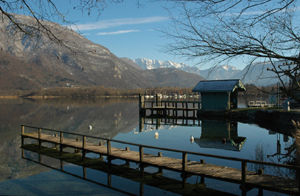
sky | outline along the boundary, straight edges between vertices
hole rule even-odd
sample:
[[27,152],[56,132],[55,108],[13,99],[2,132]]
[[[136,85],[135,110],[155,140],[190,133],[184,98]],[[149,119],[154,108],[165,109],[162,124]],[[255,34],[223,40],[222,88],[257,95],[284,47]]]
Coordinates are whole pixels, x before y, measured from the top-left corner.
[[[113,53],[119,57],[127,57],[132,59],[139,58],[146,58],[162,60],[169,60],[177,62],[191,63],[182,58],[164,53],[165,47],[169,42],[167,37],[160,31],[166,30],[170,22],[168,11],[164,7],[164,2],[154,2],[144,3],[139,5],[136,0],[131,0],[121,3],[111,3],[106,6],[99,16],[98,13],[91,13],[90,17],[87,13],[71,11],[65,14],[69,20],[76,24],[72,25],[71,28],[93,42],[102,45],[107,48]],[[69,1],[58,1],[56,5],[60,8],[68,6]]]
[[[107,48],[118,57],[127,57],[132,59],[139,58],[145,58],[161,60],[170,60],[179,63],[184,63],[191,66],[197,64],[197,60],[189,60],[180,56],[171,55],[166,53],[166,48],[170,42],[170,37],[168,37],[161,31],[168,31],[171,27],[171,21],[168,9],[172,10],[172,14],[176,14],[176,9],[172,9],[172,4],[170,2],[158,0],[147,1],[139,0],[124,0],[120,3],[113,3],[109,1],[101,12],[91,12],[89,15],[86,10],[82,12],[72,8],[74,5],[74,0],[53,0],[58,9],[66,16],[66,20],[72,22],[73,25],[68,24],[68,26],[80,34],[94,43],[99,44]],[[249,59],[243,59],[241,58],[236,61],[230,62],[224,62],[220,63],[223,65],[227,64],[235,66],[240,69],[243,69]],[[213,65],[205,64],[201,64],[200,68],[205,69],[210,67]],[[256,13],[249,12],[250,16]],[[297,7],[297,13],[300,9],[300,7]],[[54,22],[63,23],[54,20]]]

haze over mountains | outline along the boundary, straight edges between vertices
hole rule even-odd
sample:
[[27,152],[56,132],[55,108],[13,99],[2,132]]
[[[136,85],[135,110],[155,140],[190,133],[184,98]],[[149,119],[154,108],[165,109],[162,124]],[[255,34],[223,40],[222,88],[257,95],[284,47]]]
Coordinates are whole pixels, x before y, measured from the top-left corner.
[[[67,28],[51,22],[43,22],[59,39],[63,40],[66,47],[50,41],[48,37],[43,34],[35,36],[31,36],[18,32],[10,22],[4,18],[0,24],[0,90],[15,89],[21,90],[54,87],[102,86],[113,88],[123,88],[127,89],[153,87],[169,86],[184,87],[193,87],[202,77],[196,74],[189,73],[171,68],[166,68],[158,72],[155,70],[143,70],[114,55],[106,48],[98,44],[93,43],[75,32]],[[26,23],[33,23],[33,19],[27,16],[15,15],[16,19]]]
[[[203,77],[208,80],[232,79],[240,79],[246,84],[254,84],[260,86],[264,86],[276,84],[278,81],[277,76],[272,72],[267,70],[267,68],[271,69],[272,67],[270,63],[257,63],[246,66],[243,70],[239,69],[234,66],[227,65],[223,65],[212,67],[208,69],[202,69],[198,66],[189,66],[183,63],[178,63],[170,61],[165,61],[155,60],[144,58],[133,59],[132,62],[137,64],[142,69],[147,70],[151,70],[165,68],[174,68],[185,71],[191,73],[195,73]],[[278,62],[277,65],[281,63],[282,62]]]

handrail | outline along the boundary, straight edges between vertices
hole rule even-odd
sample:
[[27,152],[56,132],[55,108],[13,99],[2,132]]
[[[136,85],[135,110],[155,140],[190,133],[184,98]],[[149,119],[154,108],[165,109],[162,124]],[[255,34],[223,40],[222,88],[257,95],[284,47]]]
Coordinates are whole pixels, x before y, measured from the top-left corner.
[[281,164],[269,162],[258,161],[254,160],[231,157],[219,155],[215,155],[204,153],[195,152],[176,149],[172,149],[163,147],[159,147],[141,144],[138,144],[130,142],[119,140],[112,139],[96,136],[85,135],[77,133],[73,133],[69,132],[56,130],[47,128],[44,128],[26,125],[21,125],[22,128],[22,126],[39,130],[39,129],[49,131],[63,133],[68,134],[97,139],[104,140],[112,142],[120,143],[130,145],[137,146],[140,148],[147,148],[160,150],[167,151],[190,154],[215,158],[229,160],[234,161],[238,161],[242,163],[251,163],[267,165],[272,166],[287,168],[292,169],[299,169],[300,171],[300,166],[296,165]]

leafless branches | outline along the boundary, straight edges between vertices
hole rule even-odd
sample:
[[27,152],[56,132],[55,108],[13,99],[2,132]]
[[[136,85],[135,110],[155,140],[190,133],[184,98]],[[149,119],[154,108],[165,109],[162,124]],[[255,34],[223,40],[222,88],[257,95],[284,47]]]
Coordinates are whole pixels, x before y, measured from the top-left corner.
[[[299,24],[295,18],[298,2],[295,0],[258,0],[254,1],[232,0],[168,0],[176,3],[179,8],[176,12],[180,11],[181,15],[172,16],[173,30],[164,32],[173,40],[167,49],[171,54],[180,55],[190,58],[196,58],[201,61],[218,62],[230,59],[245,58],[252,62],[256,60],[265,61],[271,61],[273,68],[269,70],[274,72],[286,89],[288,88],[282,79],[284,77],[288,77],[293,84],[294,89],[300,89],[299,82],[300,58],[299,54],[300,50],[300,39]],[[275,65],[274,62],[281,62],[281,65]]]
[[[55,21],[62,24],[68,24],[73,22],[65,18],[67,14],[67,9],[59,9],[56,2],[52,0],[0,0],[0,20],[5,21],[3,20],[8,19],[12,25],[17,30],[29,36],[38,36],[42,34],[46,35],[49,39],[60,44],[64,43],[51,28],[43,23],[43,21]],[[69,11],[78,10],[85,14],[89,15],[93,12],[96,12],[96,14],[100,14],[105,7],[107,0],[69,0],[71,6]],[[34,17],[34,22],[28,23],[18,19],[15,14],[19,14]],[[110,2],[118,3],[124,0],[108,0]]]

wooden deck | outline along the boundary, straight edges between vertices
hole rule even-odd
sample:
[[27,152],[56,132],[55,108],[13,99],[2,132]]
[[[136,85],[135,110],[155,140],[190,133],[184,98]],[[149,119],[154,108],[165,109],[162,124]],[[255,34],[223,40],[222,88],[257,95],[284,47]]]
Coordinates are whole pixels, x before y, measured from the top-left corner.
[[163,100],[159,99],[156,95],[156,98],[151,100],[145,100],[145,96],[141,95],[139,97],[139,109],[140,113],[144,116],[160,116],[177,117],[175,118],[181,117],[186,118],[191,117],[196,118],[197,114],[197,111],[200,110],[201,105],[199,101],[191,100]]
[[[300,171],[300,166],[286,165],[243,159],[200,153],[190,152],[173,149],[162,148],[132,143],[110,139],[83,135],[79,134],[27,126],[26,127],[30,131],[25,131],[25,126],[22,126],[22,145],[23,147],[25,138],[30,138],[38,141],[38,145],[41,146],[43,141],[44,142],[52,143],[58,145],[61,153],[65,147],[69,147],[82,150],[82,158],[84,159],[87,152],[91,152],[102,155],[106,155],[109,163],[110,163],[112,159],[120,159],[140,163],[141,168],[148,166],[155,166],[163,169],[167,169],[183,173],[184,176],[191,175],[195,175],[207,177],[240,184],[244,187],[255,187],[285,193],[294,194],[299,193],[299,181],[291,179],[259,173],[252,171],[247,171],[247,163],[258,164],[262,164],[277,167],[281,167]],[[215,158],[240,162],[241,164],[241,170],[233,168],[205,163],[202,161],[188,161],[188,154]],[[145,148],[180,153],[182,158],[181,159],[169,157],[161,156],[161,152],[156,155],[143,153]],[[112,147],[111,142],[137,146],[140,151],[132,151],[128,149],[123,149]],[[63,135],[73,135],[73,138],[67,138]],[[92,139],[98,142],[90,142],[86,139]]]
[[[131,168],[128,163],[121,165],[111,163],[111,165],[107,164],[103,158],[85,158],[83,161],[79,153],[60,152],[52,148],[40,147],[36,144],[30,144],[22,146],[22,158],[44,166],[76,177],[111,189],[129,195],[144,195],[144,185],[148,185],[151,186],[174,193],[182,195],[198,196],[199,194],[208,195],[235,195],[225,192],[216,190],[206,187],[205,182],[205,178],[201,177],[197,183],[193,184],[170,178],[163,175],[163,170],[159,168],[157,172],[145,172],[142,176],[139,168]],[[139,193],[132,193],[133,190],[129,191],[126,187],[121,188],[114,181],[113,175],[128,179],[129,180],[134,181],[140,184],[139,189],[134,191]],[[90,168],[95,170],[105,172],[100,175],[107,175],[107,180],[103,180],[95,179],[94,175],[85,169]],[[82,174],[74,173],[63,166],[69,163],[82,167]],[[31,155],[27,156],[27,152],[35,153],[39,156],[34,156],[35,158]],[[48,158],[51,158],[52,164],[50,163]],[[60,161],[58,165],[57,159]]]

